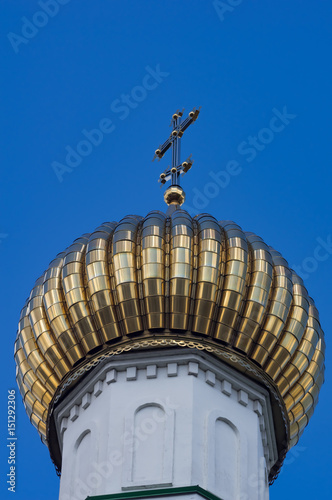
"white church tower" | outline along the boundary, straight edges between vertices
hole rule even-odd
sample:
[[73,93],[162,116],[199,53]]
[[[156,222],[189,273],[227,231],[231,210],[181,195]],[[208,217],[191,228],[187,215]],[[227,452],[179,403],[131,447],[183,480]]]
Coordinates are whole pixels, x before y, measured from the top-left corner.
[[268,390],[207,353],[196,349],[180,348],[125,353],[104,361],[94,368],[58,406],[55,411],[55,420],[62,457],[62,470],[60,500],[84,499],[89,495],[107,494],[104,498],[151,498],[196,499],[207,498],[264,500],[268,498],[268,474],[278,457],[271,405]]
[[180,162],[180,141],[184,131],[198,118],[199,110],[194,109],[184,121],[179,111],[172,116],[173,129],[169,139],[158,148],[155,155],[159,159],[172,147],[172,166],[161,174],[160,182],[172,181],[164,196],[169,207],[166,213],[155,211],[145,217],[127,216],[119,222],[105,223],[90,234],[81,237],[55,259],[36,283],[22,311],[15,346],[17,380],[28,415],[48,448],[57,470],[61,472],[59,500],[163,499],[176,500],[268,500],[269,485],[275,480],[288,450],[295,445],[313,413],[324,378],[324,336],[320,327],[318,313],[301,280],[289,267],[285,259],[254,234],[245,232],[233,222],[217,220],[209,214],[200,214],[193,218],[181,208],[185,195],[179,184],[180,175],[191,169],[192,159]]

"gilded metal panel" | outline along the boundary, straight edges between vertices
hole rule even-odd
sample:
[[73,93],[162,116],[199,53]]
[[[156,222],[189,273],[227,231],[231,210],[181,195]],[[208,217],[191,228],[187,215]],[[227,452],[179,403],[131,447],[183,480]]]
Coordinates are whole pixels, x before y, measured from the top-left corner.
[[[317,311],[312,302],[312,298],[309,298],[309,309],[308,324],[315,325],[319,330],[319,332],[313,332],[312,326],[308,326],[305,330],[301,341],[291,360],[290,364],[286,365],[283,375],[287,380],[289,384],[288,390],[291,389],[296,382],[301,376],[307,368],[312,358],[314,358],[315,354],[319,356],[320,348],[322,344],[319,341],[320,326],[319,321],[314,315],[317,315]],[[281,391],[282,395],[285,395],[285,386]],[[316,357],[313,361],[316,362]]]
[[[138,297],[137,282],[136,249],[136,242],[137,234],[141,218],[129,216],[123,219],[116,227],[113,234],[112,244],[113,250],[111,254],[111,262],[114,274],[116,293],[116,298],[118,305],[118,311],[125,333],[131,333],[142,330],[143,326]],[[114,244],[128,240],[132,243],[131,249],[127,251],[119,251],[119,247]],[[128,290],[131,290],[131,295],[128,297]]]
[[142,226],[141,251],[141,264],[144,304],[146,314],[147,328],[151,329],[156,328],[160,329],[165,327],[165,303],[164,292],[165,270],[165,225],[166,219],[165,215],[159,212],[151,212],[144,220]]
[[[47,320],[45,309],[44,310],[42,299],[43,290],[42,283],[42,278],[38,279],[35,286],[31,293],[27,308],[27,312],[33,334],[36,340],[38,347],[56,374],[61,379],[70,369],[70,363],[65,359],[65,355],[60,346],[57,345],[56,338],[53,333]],[[59,369],[58,364],[59,359],[63,361],[64,369]],[[55,352],[56,356],[48,356],[52,349]]]
[[[19,324],[18,337],[15,348],[17,359],[18,357],[17,364],[20,365],[25,359],[43,385],[45,385],[47,390],[53,394],[59,382],[59,380],[49,365],[44,359],[43,355],[39,349],[37,344],[34,338],[30,324],[26,315],[27,313],[27,309],[25,306],[22,311],[23,317]],[[19,326],[25,325],[22,331]]]
[[[59,333],[63,343],[66,344],[66,350],[71,357],[77,355],[81,358],[86,354],[100,345],[101,341],[95,323],[94,317],[91,317],[86,294],[84,281],[84,277],[87,273],[85,263],[86,250],[89,240],[88,236],[77,239],[67,250],[63,260],[62,277],[61,283],[63,288],[65,301],[69,314],[75,335],[71,335],[71,331],[70,326],[67,321],[63,321],[62,325],[58,321],[57,325]],[[77,343],[81,349],[78,351]],[[69,332],[65,336],[64,332]]]
[[286,325],[275,349],[271,355],[265,367],[266,372],[275,380],[280,374],[293,355],[303,336],[308,319],[309,307],[308,295],[306,290],[302,283],[302,280],[292,271],[293,295],[293,299]]
[[273,357],[273,351],[277,342],[282,336],[283,331],[289,315],[293,296],[293,290],[290,271],[287,262],[273,248],[269,247],[273,265],[273,287],[271,291],[271,297],[265,320],[262,326],[262,333],[256,337],[256,341],[257,345],[254,349],[251,355],[253,360],[264,366],[270,357]]
[[[218,224],[223,228],[225,240],[224,240],[226,251],[226,262],[224,272],[225,276],[223,281],[220,305],[214,337],[230,344],[237,335],[234,329],[238,320],[240,311],[240,306],[244,298],[246,281],[248,266],[248,244],[245,235],[237,225],[229,221],[222,221]],[[231,274],[234,269],[236,274]],[[236,303],[237,309],[233,308]]]
[[265,316],[269,296],[272,282],[272,259],[267,246],[261,239],[252,233],[246,233],[251,257],[250,261],[251,273],[248,277],[249,281],[249,285],[247,289],[245,306],[237,329],[236,337],[233,346],[247,353],[252,349],[261,328],[261,324]]
[[[191,218],[184,211],[172,213],[171,225],[170,258],[169,257],[170,266],[169,271],[170,289],[170,328],[183,330],[187,329],[191,296],[191,292],[193,265],[193,238],[181,238],[185,236],[193,236],[193,228]],[[185,246],[181,248],[178,246],[181,241]]]
[[[222,259],[222,243],[224,239],[221,228],[216,220],[210,216],[206,215],[202,215],[196,217],[197,225],[197,232],[199,239],[198,245],[196,245],[197,257],[197,271],[195,287],[195,300],[193,318],[191,327],[193,331],[205,334],[210,334],[213,319],[217,313],[216,309],[217,295],[224,272],[224,263]],[[205,241],[213,243],[209,245],[204,243]],[[241,273],[240,265],[237,272]]]

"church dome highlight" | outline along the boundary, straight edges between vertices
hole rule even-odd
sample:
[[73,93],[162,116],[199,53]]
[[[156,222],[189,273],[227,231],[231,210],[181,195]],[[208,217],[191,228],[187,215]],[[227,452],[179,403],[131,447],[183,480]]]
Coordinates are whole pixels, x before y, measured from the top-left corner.
[[[192,217],[180,206],[184,199],[184,192],[178,185],[178,175],[191,167],[191,160],[181,164],[175,150],[174,164],[182,167],[176,171],[165,172],[161,182],[175,175],[175,181],[164,196],[169,205],[167,213],[152,211],[143,217],[128,215],[119,222],[106,222],[90,234],[85,234],[55,258],[37,281],[22,309],[15,346],[17,380],[26,410],[32,423],[49,449],[56,466],[61,470],[61,454],[54,421],[54,409],[87,374],[106,359],[113,361],[119,354],[171,350],[175,355],[180,348],[189,348],[209,354],[269,391],[277,450],[276,458],[269,469],[269,481],[273,482],[288,450],[297,443],[313,413],[324,378],[324,336],[319,321],[319,314],[300,277],[290,269],[286,260],[275,250],[253,233],[243,231],[235,222],[219,220],[205,213]],[[184,131],[199,116],[196,110],[181,124],[182,113],[173,114],[174,135],[155,152],[160,158],[171,145],[174,149]]]

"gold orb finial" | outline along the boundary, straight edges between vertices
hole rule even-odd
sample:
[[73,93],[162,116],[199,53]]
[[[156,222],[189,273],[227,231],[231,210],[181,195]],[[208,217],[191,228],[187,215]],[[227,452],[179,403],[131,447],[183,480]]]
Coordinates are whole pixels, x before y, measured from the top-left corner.
[[184,203],[185,199],[185,193],[183,189],[180,186],[172,185],[165,191],[164,196],[164,201],[165,201],[167,205],[172,205],[176,204],[181,206]]

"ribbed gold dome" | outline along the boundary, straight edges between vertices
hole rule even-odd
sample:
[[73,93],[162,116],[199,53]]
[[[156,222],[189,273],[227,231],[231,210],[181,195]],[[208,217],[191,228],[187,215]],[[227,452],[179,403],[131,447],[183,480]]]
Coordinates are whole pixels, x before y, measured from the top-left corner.
[[319,323],[318,313],[301,280],[289,267],[281,255],[252,233],[244,233],[235,223],[228,221],[217,222],[211,215],[201,214],[194,218],[179,208],[169,217],[160,212],[151,212],[146,217],[128,216],[118,223],[105,223],[91,234],[84,235],[51,262],[49,268],[37,281],[21,313],[15,349],[17,380],[30,420],[37,428],[44,442],[52,449],[49,431],[51,409],[67,389],[102,357],[116,354],[127,350],[184,346],[207,350],[263,384],[270,390],[275,422],[282,416],[286,439],[283,445],[287,450],[297,442],[313,412],[324,377],[324,336]]

